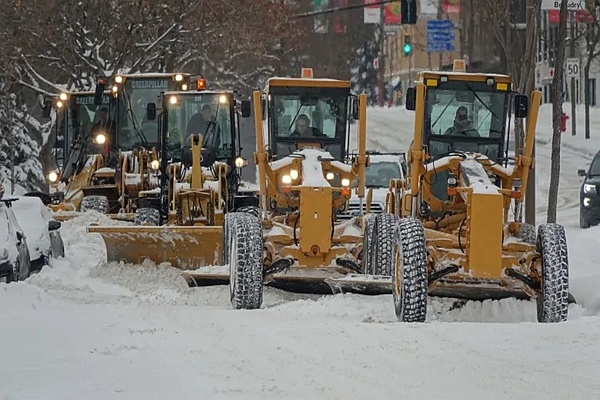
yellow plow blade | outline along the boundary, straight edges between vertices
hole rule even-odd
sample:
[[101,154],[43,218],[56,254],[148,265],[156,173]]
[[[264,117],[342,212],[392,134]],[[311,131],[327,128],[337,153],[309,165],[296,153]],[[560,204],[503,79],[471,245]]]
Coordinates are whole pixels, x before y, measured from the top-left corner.
[[86,230],[90,233],[99,233],[103,238],[107,252],[107,260],[118,262],[123,261],[129,263],[140,264],[147,258],[156,263],[169,262],[173,266],[183,270],[193,270],[202,267],[220,264],[220,258],[222,242],[222,227],[186,226],[89,226]]

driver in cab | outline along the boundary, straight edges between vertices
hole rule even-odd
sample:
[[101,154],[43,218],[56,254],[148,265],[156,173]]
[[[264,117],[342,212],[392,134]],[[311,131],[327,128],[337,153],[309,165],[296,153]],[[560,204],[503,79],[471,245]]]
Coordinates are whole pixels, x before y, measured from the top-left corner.
[[316,128],[310,126],[310,121],[309,117],[304,114],[298,116],[296,123],[296,128],[294,132],[289,136],[294,137],[308,138],[311,137],[324,137],[326,136]]
[[462,136],[475,137],[480,137],[476,129],[472,126],[471,122],[468,118],[468,111],[466,106],[460,106],[457,110],[455,117],[453,126],[449,127],[445,132],[444,135]]

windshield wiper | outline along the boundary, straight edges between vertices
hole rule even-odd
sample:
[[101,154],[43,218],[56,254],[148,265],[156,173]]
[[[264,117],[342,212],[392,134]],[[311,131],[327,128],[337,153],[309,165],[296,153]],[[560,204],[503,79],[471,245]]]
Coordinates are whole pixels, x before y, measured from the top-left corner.
[[498,120],[499,119],[495,113],[484,103],[469,83],[465,83],[465,84],[474,95],[480,102],[481,104],[485,106],[488,111]]

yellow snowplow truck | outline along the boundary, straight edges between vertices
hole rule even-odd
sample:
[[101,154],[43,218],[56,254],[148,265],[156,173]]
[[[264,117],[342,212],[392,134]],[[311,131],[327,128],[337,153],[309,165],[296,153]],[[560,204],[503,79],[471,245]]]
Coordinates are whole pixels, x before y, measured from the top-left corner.
[[[63,92],[56,99],[48,101],[44,109],[44,117],[50,117],[52,107],[57,111],[56,140],[53,152],[56,167],[46,173],[50,189],[48,193],[38,192],[27,193],[26,195],[40,197],[44,203],[55,213],[61,211],[53,217],[58,220],[72,219],[80,208],[84,193],[83,189],[91,185],[93,177],[97,171],[104,166],[103,147],[92,140],[92,132],[100,120],[103,113],[107,115],[114,115],[115,102],[108,91],[99,94],[92,92]],[[100,101],[95,97],[99,96]]]
[[[312,69],[303,69],[302,78],[272,78],[268,80],[266,90],[253,92],[253,100],[257,146],[254,158],[258,166],[260,208],[258,215],[244,212],[232,212],[225,216],[222,239],[222,266],[202,268],[191,273],[198,284],[228,283],[231,290],[231,302],[235,309],[258,309],[262,303],[263,284],[295,292],[316,293],[332,293],[325,279],[362,271],[363,215],[340,222],[336,215],[347,208],[354,182],[358,197],[363,199],[365,194],[366,138],[366,95],[352,95],[349,81],[312,78]],[[358,120],[358,155],[352,156],[349,152],[349,119],[351,115]],[[365,284],[364,293],[370,288]]]
[[154,103],[149,104],[146,117],[150,121],[159,120],[159,164],[156,169],[160,184],[154,189],[139,192],[139,206],[136,211],[140,226],[90,226],[87,231],[101,234],[106,246],[108,261],[123,261],[136,264],[147,258],[157,263],[167,262],[183,271],[191,286],[196,285],[187,272],[204,266],[219,264],[223,217],[228,211],[256,208],[258,201],[254,193],[244,193],[239,190],[241,170],[248,162],[241,157],[239,117],[250,117],[251,108],[248,100],[238,102],[231,91],[188,91],[164,92],[159,114]]
[[134,220],[137,207],[138,193],[158,187],[157,171],[159,163],[156,149],[158,145],[158,122],[146,120],[146,111],[148,103],[155,103],[164,91],[171,90],[188,90],[193,78],[192,74],[172,73],[144,73],[140,74],[115,75],[110,83],[106,78],[99,79],[96,88],[96,99],[98,103],[108,83],[115,107],[114,112],[105,119],[100,129],[95,131],[93,137],[94,142],[102,146],[104,153],[104,165],[93,173],[90,185],[83,188],[82,211],[93,210],[107,214],[114,218]]
[[[423,322],[426,318],[428,296],[434,296],[473,300],[498,299],[506,298],[537,299],[538,322],[558,322],[567,320],[569,295],[569,261],[564,227],[557,224],[541,224],[537,230],[531,225],[522,222],[521,208],[525,198],[529,171],[535,166],[532,154],[541,93],[533,91],[530,97],[513,92],[510,76],[437,71],[420,73],[415,87],[407,91],[406,108],[415,111],[414,140],[408,152],[408,179],[402,182],[391,182],[392,192],[400,201],[390,200],[391,215],[398,218],[394,232],[380,232],[376,225],[371,237],[383,263],[379,266],[392,271],[391,276],[371,277],[386,286],[391,285],[397,319],[407,322]],[[510,157],[508,146],[512,112],[516,118],[527,118],[524,147],[517,150],[514,157]],[[366,277],[359,276],[336,282],[341,286],[361,283]]]

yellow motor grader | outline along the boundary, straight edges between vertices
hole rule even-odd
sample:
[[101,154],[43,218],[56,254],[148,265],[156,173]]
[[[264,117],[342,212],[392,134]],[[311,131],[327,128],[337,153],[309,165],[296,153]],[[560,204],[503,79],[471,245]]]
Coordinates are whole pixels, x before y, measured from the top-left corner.
[[[428,295],[471,300],[499,299],[510,297],[524,299],[537,298],[539,322],[558,322],[567,320],[569,296],[569,261],[564,227],[557,224],[541,224],[536,231],[533,226],[522,222],[521,208],[525,197],[529,171],[534,167],[533,143],[541,96],[539,91],[533,91],[530,97],[513,92],[511,78],[503,75],[435,71],[420,73],[415,87],[407,90],[406,109],[415,110],[414,140],[408,153],[409,172],[407,181],[391,181],[390,211],[399,220],[393,234],[379,235],[376,228],[373,235],[380,249],[385,249],[387,268],[393,272],[390,276],[376,278],[383,285],[391,285],[397,319],[407,322],[424,322],[426,317]],[[510,158],[508,132],[512,113],[517,118],[527,118],[525,146]],[[364,280],[364,275],[337,281],[338,285],[357,283]]]
[[[359,198],[365,198],[365,167],[368,163],[366,152],[366,95],[352,95],[349,81],[313,78],[311,69],[304,69],[301,78],[272,78],[268,80],[266,90],[253,92],[253,100],[257,146],[254,158],[259,170],[259,213],[229,212],[225,217],[222,240],[222,266],[200,269],[191,273],[199,285],[221,282],[229,283],[233,308],[254,309],[262,305],[263,284],[295,292],[316,293],[332,293],[326,279],[363,271],[363,214],[349,220],[339,221],[336,216],[346,208],[351,195],[352,183],[357,178],[356,192]],[[351,155],[349,151],[349,116],[358,120],[358,155]],[[370,286],[365,284],[364,293],[368,292]]]
[[[157,263],[168,262],[174,267],[181,269],[191,286],[197,286],[189,272],[201,267],[218,264],[221,254],[221,238],[224,215],[229,211],[246,209],[257,205],[257,199],[254,193],[245,193],[239,190],[241,170],[247,163],[241,156],[239,117],[249,118],[251,109],[249,100],[238,102],[231,91],[194,90],[190,91],[166,91],[163,96],[159,115],[155,103],[149,103],[146,116],[149,121],[159,120],[159,159],[156,166],[159,183],[155,189],[139,191],[138,207],[136,211],[140,226],[90,226],[87,231],[101,234],[106,246],[108,261],[123,261],[136,264],[147,258]],[[205,85],[203,81],[196,89],[202,89]]]
[[96,87],[95,104],[99,104],[106,87],[110,83],[111,104],[114,104],[113,111],[100,129],[93,132],[93,142],[102,147],[103,156],[91,177],[88,185],[82,188],[83,196],[79,211],[95,210],[115,218],[137,221],[135,214],[138,207],[138,193],[158,187],[157,173],[159,164],[156,148],[158,144],[158,121],[147,121],[146,116],[147,105],[157,101],[163,92],[169,90],[187,90],[193,77],[189,74],[173,73],[141,73],[143,74],[117,75],[110,81],[105,78],[99,78]]
[[56,142],[53,152],[55,160],[55,168],[47,172],[47,177],[50,188],[49,193],[35,192],[28,193],[25,195],[40,197],[53,212],[62,212],[54,216],[56,220],[66,220],[74,217],[80,209],[84,193],[84,189],[92,184],[96,174],[104,166],[104,147],[92,139],[93,133],[101,122],[101,115],[105,113],[108,118],[115,113],[115,104],[109,91],[101,93],[89,92],[63,92],[56,99],[48,101],[44,109],[45,117],[50,117],[52,107],[57,111]]

